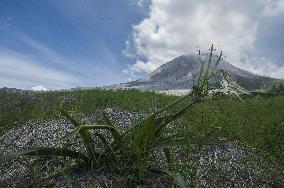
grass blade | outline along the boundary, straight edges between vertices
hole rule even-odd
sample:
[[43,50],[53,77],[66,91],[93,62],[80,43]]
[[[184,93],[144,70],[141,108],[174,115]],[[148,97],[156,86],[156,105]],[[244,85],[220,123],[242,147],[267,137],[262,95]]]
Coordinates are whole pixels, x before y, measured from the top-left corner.
[[[96,157],[97,153],[95,151],[94,141],[93,140],[90,133],[86,130],[79,129],[79,131],[78,132],[83,141],[85,147],[87,151],[89,157],[95,160],[96,160]],[[61,110],[61,113],[76,127],[80,128],[80,123],[73,118],[73,117],[63,110]]]
[[188,187],[186,182],[183,178],[179,172],[173,172],[168,174],[170,174],[170,175],[173,179],[176,184],[177,186],[178,184],[178,187],[182,188],[186,188]]
[[188,94],[175,101],[170,104],[166,106],[162,109],[157,112],[156,114],[160,114],[164,112],[172,107],[177,104],[186,99],[192,95],[192,93],[188,93]]
[[110,131],[114,139],[118,146],[119,145],[120,147],[121,143],[121,137],[119,133],[116,128],[113,127],[108,125],[85,125],[81,127],[80,130],[85,131],[85,130],[96,129],[106,130]]
[[175,120],[179,117],[183,115],[190,107],[196,103],[197,102],[193,102],[187,105],[183,108],[177,112],[171,115],[167,116],[166,120],[161,124],[160,125],[156,130],[155,133],[155,135],[159,136],[161,130],[169,123]]
[[65,135],[61,138],[64,142],[65,141],[69,140],[77,134],[79,134],[79,132],[82,126],[78,127],[77,127],[73,130]]

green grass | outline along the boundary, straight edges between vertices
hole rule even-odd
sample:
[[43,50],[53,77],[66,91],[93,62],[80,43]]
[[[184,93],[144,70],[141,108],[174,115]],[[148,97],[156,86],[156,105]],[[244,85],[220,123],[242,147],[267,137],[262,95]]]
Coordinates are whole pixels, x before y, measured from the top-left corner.
[[119,90],[117,91],[93,89],[95,90],[60,91],[37,93],[12,93],[0,92],[0,134],[27,121],[33,119],[42,119],[44,120],[49,118],[58,116],[58,111],[61,107],[67,111],[73,110],[79,113],[86,114],[92,113],[96,110],[111,107],[117,107],[129,111],[148,113],[152,112],[158,108],[166,105],[177,99],[179,97],[171,97],[151,92],[141,92],[134,90]]
[[[188,145],[188,141],[189,137],[187,133],[182,135],[180,134],[165,135],[163,131],[167,125],[181,116],[198,101],[193,99],[183,107],[180,107],[180,103],[190,97],[188,96],[176,100],[176,101],[156,112],[152,113],[141,121],[127,128],[125,132],[121,134],[117,128],[113,125],[106,115],[104,117],[106,125],[83,125],[72,115],[63,110],[61,105],[60,113],[64,116],[74,125],[74,129],[62,138],[64,142],[77,135],[81,137],[86,153],[83,153],[65,148],[38,148],[28,149],[12,152],[0,158],[0,163],[4,163],[21,156],[27,155],[31,156],[35,155],[54,156],[64,156],[76,159],[79,165],[87,169],[98,168],[103,168],[110,169],[122,176],[126,185],[145,185],[145,174],[153,170],[149,166],[150,153],[156,150],[164,150],[165,154],[169,158],[168,163],[172,164],[171,158],[172,154],[170,149],[175,146]],[[167,171],[162,171],[173,181],[177,183],[181,182],[179,173],[171,171],[171,173],[167,173]],[[98,152],[96,149],[98,144],[94,142],[92,135],[98,138],[104,146],[102,151]],[[100,130],[108,131],[111,133],[113,140],[109,140],[104,135],[100,133]],[[179,106],[178,110],[174,112],[170,112],[173,106]],[[199,141],[192,140],[192,143],[199,144]],[[94,129],[93,133],[89,132]],[[174,177],[178,175],[178,179]]]
[[[197,105],[183,117],[180,121],[186,125],[190,131],[195,130],[199,135],[208,134],[214,130],[212,134],[217,134],[232,140],[238,140],[249,145],[253,148],[259,149],[283,162],[284,146],[283,140],[284,136],[284,96],[261,97],[254,96],[246,98],[244,102],[226,99],[221,99],[210,101]],[[66,91],[25,94],[14,94],[0,93],[1,98],[0,103],[1,112],[0,117],[0,129],[2,134],[13,127],[19,126],[25,122],[32,119],[45,119],[58,116],[58,110],[62,102],[63,108],[67,111],[72,110],[84,114],[92,113],[96,110],[111,107],[116,107],[125,110],[145,113],[149,114],[154,111],[163,107],[180,97],[168,96],[151,92],[141,92],[134,90],[120,90],[116,91],[95,89],[97,90]]]
[[[210,101],[205,104],[198,105],[193,108],[186,117],[189,119],[189,127],[196,130],[201,134],[209,134],[209,133],[218,135],[222,137],[225,137],[231,140],[237,140],[255,149],[261,150],[262,152],[274,157],[283,162],[284,156],[284,96],[274,96],[272,97],[267,97],[263,98],[257,97],[247,98],[244,102],[228,100],[229,99],[220,99],[216,101]],[[212,132],[212,127],[215,128]]]

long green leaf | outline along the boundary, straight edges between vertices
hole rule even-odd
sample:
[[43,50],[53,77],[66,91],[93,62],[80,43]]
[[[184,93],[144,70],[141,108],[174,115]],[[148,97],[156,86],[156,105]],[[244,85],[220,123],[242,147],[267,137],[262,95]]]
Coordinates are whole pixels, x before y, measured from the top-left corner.
[[85,125],[81,127],[80,130],[86,130],[95,129],[106,130],[110,131],[114,139],[117,144],[117,145],[121,145],[121,137],[119,133],[116,128],[112,127],[113,126],[103,125]]
[[178,99],[170,104],[166,106],[157,112],[157,114],[160,114],[166,111],[175,105],[186,99],[191,96],[192,96],[192,93],[188,93],[188,94],[184,96],[179,99]]
[[[87,151],[89,157],[95,160],[96,160],[96,157],[97,153],[95,151],[94,141],[93,140],[90,133],[89,134],[88,130],[84,130],[80,129],[79,132],[78,132],[83,141],[85,147]],[[77,128],[79,128],[81,126],[79,122],[76,121],[73,117],[63,110],[61,110],[61,113]]]
[[[148,116],[144,119],[140,121],[130,128],[125,131],[122,135],[123,138],[130,138],[135,135],[137,131],[141,126],[145,125],[145,122],[152,118],[153,115],[157,116],[165,112],[172,107],[177,104],[191,96],[192,96],[192,93],[190,93],[186,95],[177,100],[166,106],[162,109],[155,113]],[[165,114],[164,116],[161,117],[165,117]]]
[[61,138],[64,142],[65,141],[69,140],[76,135],[80,133],[79,132],[82,126],[78,126],[80,127],[75,127],[72,131],[68,133]]
[[158,117],[155,113],[146,118],[139,129],[135,132],[134,139],[134,144],[141,149],[142,147],[147,148],[149,143],[153,141],[153,137],[154,139],[156,137],[155,133],[167,116]]
[[170,173],[169,173],[171,177],[172,177],[174,181],[178,186],[178,187],[182,188],[186,188],[188,187],[186,182],[183,178],[179,172],[172,172]]
[[175,120],[179,117],[183,115],[191,106],[194,106],[192,105],[196,103],[195,101],[191,103],[190,103],[183,108],[179,110],[179,111],[168,116],[167,117],[163,122],[164,123],[160,124],[158,128],[156,129],[155,134],[158,137],[160,135],[161,131],[166,125]]
[[144,121],[142,125],[138,129],[134,136],[133,145],[134,143],[135,147],[142,148],[140,147],[147,143],[149,143],[148,142],[154,133],[155,129],[155,127],[154,127],[157,121],[156,120],[156,116],[157,115],[153,114],[149,116],[148,116]]
[[109,144],[107,140],[102,134],[98,133],[94,133],[94,135],[98,137],[101,141],[103,143],[106,154],[108,151],[112,151],[112,148],[110,144]]

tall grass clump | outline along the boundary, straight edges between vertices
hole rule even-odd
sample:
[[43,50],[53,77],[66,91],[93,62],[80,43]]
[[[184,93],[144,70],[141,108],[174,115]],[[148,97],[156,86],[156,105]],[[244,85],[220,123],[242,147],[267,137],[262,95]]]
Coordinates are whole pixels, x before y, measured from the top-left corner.
[[[222,51],[219,55],[214,55],[215,50],[212,44],[209,53],[198,53],[202,63],[200,74],[193,87],[192,92],[149,115],[139,122],[129,127],[125,132],[121,133],[104,114],[105,124],[99,125],[90,125],[82,124],[73,116],[63,109],[59,112],[74,125],[74,129],[62,138],[66,142],[77,135],[81,138],[85,152],[74,151],[66,148],[38,148],[16,151],[0,157],[0,162],[3,163],[15,158],[22,156],[53,156],[66,157],[75,159],[77,165],[81,166],[87,169],[108,169],[122,178],[122,184],[129,186],[141,186],[146,184],[146,173],[153,172],[165,176],[174,184],[181,187],[187,186],[178,172],[172,168],[174,165],[172,149],[177,146],[186,146],[194,144],[214,144],[218,140],[195,140],[187,133],[173,133],[169,134],[165,132],[169,125],[179,118],[195,105],[215,96],[227,93],[238,97],[244,90],[232,81],[226,71],[216,69],[223,57]],[[155,151],[162,151],[166,157],[168,169],[164,170],[156,169],[150,166],[150,162],[151,154]],[[103,147],[102,148],[95,142],[95,138],[99,140]],[[111,139],[101,132],[110,132]]]

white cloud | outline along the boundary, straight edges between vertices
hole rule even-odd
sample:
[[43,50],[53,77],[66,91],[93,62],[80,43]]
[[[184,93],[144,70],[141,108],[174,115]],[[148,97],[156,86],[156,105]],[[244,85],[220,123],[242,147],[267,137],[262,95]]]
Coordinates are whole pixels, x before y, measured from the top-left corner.
[[[133,30],[126,42],[126,47],[124,54],[131,57],[135,57],[139,60],[145,60],[146,58],[147,63],[137,62],[129,68],[132,73],[151,70],[172,59],[180,55],[195,52],[195,46],[198,45],[205,49],[209,48],[212,43],[216,44],[225,51],[228,61],[237,66],[261,74],[265,73],[266,75],[275,76],[274,68],[267,69],[267,67],[257,64],[258,69],[254,69],[256,60],[261,58],[263,63],[263,57],[259,57],[255,56],[255,48],[254,44],[260,23],[264,17],[275,16],[275,14],[282,14],[284,10],[284,1],[280,0],[261,0],[239,1],[217,0],[219,1],[205,0],[196,1],[194,0],[152,0],[149,11],[148,16],[138,24],[133,26]],[[283,67],[279,67],[282,73],[277,73],[276,76],[284,78]],[[272,63],[267,61],[267,66]],[[273,63],[271,67],[277,67]],[[242,59],[247,59],[246,63]]]
[[145,13],[146,13],[147,7],[151,2],[151,0],[127,0],[129,1],[129,5],[133,7],[130,8],[139,8],[139,11],[141,11]]
[[33,86],[38,85],[44,85],[51,89],[55,89],[68,88],[73,86],[73,84],[77,82],[77,79],[73,76],[65,72],[48,68],[38,64],[36,59],[26,55],[13,52],[13,51],[6,50],[0,49],[0,87],[11,87],[25,89],[29,89]]
[[137,60],[136,63],[131,66],[127,67],[129,68],[123,71],[123,72],[127,74],[129,73],[138,72],[145,72],[149,73],[153,71],[154,69],[155,71],[155,66],[151,63],[150,62],[146,62],[146,63],[140,60]]
[[32,90],[35,91],[47,91],[47,87],[46,89],[45,87],[40,85],[41,86],[38,86],[32,87]]
[[260,75],[264,75],[269,76],[275,78],[279,78],[284,79],[284,66],[279,65],[272,62],[268,58],[264,57],[246,57],[246,59],[244,59],[244,62],[248,62],[246,64],[246,70],[249,70],[254,73]]
[[145,8],[145,4],[146,6],[149,2],[149,0],[136,0],[136,2],[137,6],[141,8]]

